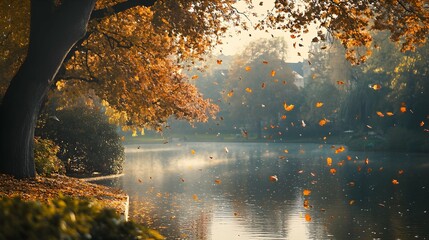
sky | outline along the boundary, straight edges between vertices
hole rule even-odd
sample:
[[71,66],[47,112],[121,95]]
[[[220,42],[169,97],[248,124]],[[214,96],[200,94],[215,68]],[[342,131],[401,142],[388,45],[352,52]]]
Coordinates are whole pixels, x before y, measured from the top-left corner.
[[[238,29],[231,28],[227,34],[227,37],[223,39],[223,44],[216,48],[213,53],[215,54],[233,55],[241,52],[251,42],[260,39],[276,37],[284,37],[284,38],[288,44],[287,55],[287,62],[296,62],[303,61],[307,58],[310,45],[312,38],[316,36],[316,30],[313,26],[309,28],[309,33],[302,35],[303,39],[303,45],[305,46],[298,49],[293,48],[293,44],[297,40],[290,38],[290,32],[278,30],[269,30],[269,32],[254,30],[245,31]],[[251,22],[251,24],[247,19],[243,18],[243,21],[247,21],[249,25],[258,23],[258,20],[266,17],[266,12],[272,10],[275,1],[260,0],[264,4],[261,6],[256,3],[254,9],[252,9],[258,13],[258,18],[248,15]],[[236,8],[241,11],[245,11],[245,5],[238,3]],[[241,30],[241,34],[237,34],[235,30]],[[301,57],[297,55],[299,51],[301,53]]]

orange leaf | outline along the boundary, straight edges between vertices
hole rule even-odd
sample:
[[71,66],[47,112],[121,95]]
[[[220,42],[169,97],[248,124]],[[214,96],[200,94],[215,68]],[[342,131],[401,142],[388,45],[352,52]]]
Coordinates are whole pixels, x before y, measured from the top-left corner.
[[330,171],[331,174],[335,175],[336,171],[336,169],[335,168],[331,168]]
[[195,154],[196,152],[196,151],[192,149],[191,152],[191,154]]
[[309,202],[308,200],[304,200],[303,204],[304,208],[308,209],[310,207]]
[[319,108],[323,106],[325,104],[322,102],[317,102],[316,105],[317,108]]
[[193,80],[198,79],[200,77],[198,75],[194,75],[190,78]]
[[352,160],[352,157],[351,156],[347,156],[347,160],[350,160],[348,161]]
[[393,179],[392,182],[392,184],[396,185],[399,184],[399,183],[400,182],[395,179]]
[[331,157],[327,157],[326,159],[328,167],[329,166],[333,165],[332,164],[332,158]]
[[218,64],[220,64],[218,65],[222,64],[222,60],[219,60],[218,58],[217,63]]
[[215,184],[221,184],[221,180],[219,179],[215,179],[214,183],[215,181]]
[[305,215],[305,219],[308,223],[309,222],[313,219],[311,217],[308,213],[306,214]]
[[335,150],[336,155],[337,154],[341,152],[345,151],[345,150],[344,146],[341,146]]
[[393,116],[394,115],[393,112],[386,112],[386,115],[389,116]]
[[293,104],[287,105],[285,101],[283,104],[284,108],[286,111],[290,111],[294,109],[294,105]]
[[263,63],[264,64],[268,64],[268,61],[264,60]]
[[380,117],[384,117],[384,114],[382,112],[378,111],[375,113]]
[[250,71],[251,69],[251,67],[250,66],[246,66],[245,69],[246,71]]
[[277,175],[273,175],[269,177],[269,180],[272,182],[277,182],[278,180],[278,179]]
[[364,162],[365,162],[366,165],[370,164],[369,163],[369,159],[367,157]]
[[252,89],[248,87],[245,89],[247,91],[245,92],[252,93]]
[[374,84],[371,86],[369,87],[372,88],[374,90],[379,90],[383,87],[379,84]]
[[281,118],[283,120],[284,120],[288,117],[286,115],[282,115]]
[[276,74],[276,71],[274,70],[271,71],[271,75],[273,78]]
[[420,123],[420,127],[423,127],[425,125],[424,121],[421,121]]
[[344,85],[346,83],[343,81],[337,81],[337,84],[340,85]]
[[349,205],[353,205],[355,201],[354,200],[350,200],[349,203]]
[[234,95],[234,91],[232,89],[227,95],[229,96],[227,97],[232,97]]
[[323,126],[327,123],[326,119],[321,119],[319,122],[320,127],[321,126]]
[[305,189],[304,191],[303,189],[303,195],[305,196],[309,196],[311,194],[311,190],[309,190]]
[[194,193],[192,197],[194,201],[198,201],[199,198],[197,198],[199,197],[195,194]]

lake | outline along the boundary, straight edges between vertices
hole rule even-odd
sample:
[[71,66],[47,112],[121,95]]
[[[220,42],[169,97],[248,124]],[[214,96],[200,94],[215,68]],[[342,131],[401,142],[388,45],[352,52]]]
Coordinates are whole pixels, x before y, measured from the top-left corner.
[[[429,155],[423,154],[356,152],[325,144],[250,143],[200,143],[185,142],[179,143],[131,145],[126,146],[125,176],[115,179],[97,182],[122,189],[130,196],[130,217],[158,230],[169,239],[376,239],[429,239]],[[328,167],[327,157],[333,160]]]

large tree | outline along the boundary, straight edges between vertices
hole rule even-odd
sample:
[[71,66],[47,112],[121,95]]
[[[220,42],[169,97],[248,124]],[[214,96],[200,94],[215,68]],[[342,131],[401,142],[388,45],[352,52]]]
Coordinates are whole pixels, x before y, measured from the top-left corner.
[[[179,73],[180,67],[173,60],[182,61],[199,57],[218,41],[227,28],[226,22],[241,26],[239,16],[245,13],[237,11],[234,5],[235,0],[177,0],[127,0],[31,0],[30,8],[24,3],[22,8],[16,7],[18,1],[3,1],[1,11],[24,12],[23,20],[30,16],[29,26],[28,49],[25,56],[4,66],[12,68],[20,65],[7,88],[0,107],[1,119],[0,171],[20,177],[31,177],[35,176],[32,148],[35,123],[48,90],[58,82],[57,87],[63,89],[67,85],[75,85],[73,81],[80,80],[90,85],[97,84],[102,87],[91,87],[120,120],[133,127],[158,126],[171,114],[188,119],[197,118],[204,119],[204,111],[210,108],[210,104],[203,100],[196,89],[189,85]],[[421,0],[409,1],[394,0],[372,1],[303,1],[300,7],[293,1],[283,1],[277,0],[273,11],[263,18],[255,27],[279,28],[292,31],[295,37],[306,31],[311,23],[315,22],[321,30],[325,28],[334,36],[340,39],[348,50],[348,58],[357,62],[365,60],[370,51],[361,52],[352,48],[359,46],[370,47],[371,39],[368,29],[388,29],[392,34],[391,40],[403,43],[403,50],[413,49],[415,45],[425,42],[429,27],[429,15],[426,1]],[[6,23],[12,34],[1,34],[0,44],[15,36],[13,20],[2,17],[1,21]],[[322,30],[314,41],[324,38]],[[251,1],[244,1],[249,4],[248,15],[252,10]],[[7,50],[1,55],[2,59],[9,54]],[[73,80],[65,84],[61,80]],[[165,49],[164,53],[154,49]],[[150,11],[144,7],[152,6]],[[150,96],[142,98],[146,94]]]

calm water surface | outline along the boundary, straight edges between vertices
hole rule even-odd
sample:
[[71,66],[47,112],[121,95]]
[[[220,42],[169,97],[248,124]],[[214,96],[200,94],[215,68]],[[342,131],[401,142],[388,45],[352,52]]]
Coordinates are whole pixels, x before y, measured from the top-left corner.
[[[355,152],[346,150],[337,154],[331,145],[270,143],[170,143],[164,145],[160,144],[128,145],[126,151],[125,176],[117,179],[99,182],[103,184],[120,188],[130,195],[131,206],[130,217],[158,230],[169,239],[368,239],[429,239],[429,154],[411,154]],[[277,183],[269,180],[272,175],[279,177]],[[332,166],[327,165],[326,157],[332,157]],[[312,191],[308,196],[304,196],[303,189]],[[336,170],[335,174],[330,173],[332,168]],[[400,184],[393,184],[394,178]]]

